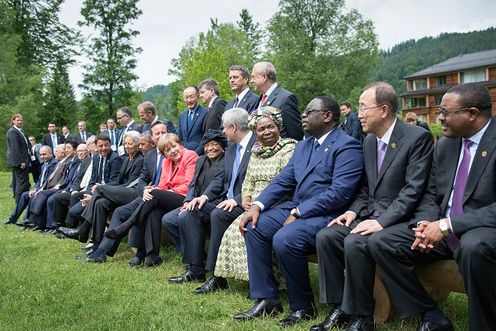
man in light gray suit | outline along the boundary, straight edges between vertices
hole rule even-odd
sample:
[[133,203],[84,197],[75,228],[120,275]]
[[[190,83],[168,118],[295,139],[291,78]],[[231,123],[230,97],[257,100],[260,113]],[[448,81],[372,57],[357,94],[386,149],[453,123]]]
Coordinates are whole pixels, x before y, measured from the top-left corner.
[[[375,303],[373,296],[375,264],[368,250],[368,241],[371,234],[405,220],[405,215],[412,215],[426,188],[432,160],[433,142],[429,133],[421,128],[407,125],[396,117],[397,104],[397,96],[393,87],[386,83],[379,82],[368,85],[360,96],[359,111],[358,115],[362,122],[363,130],[369,134],[365,139],[363,148],[364,152],[365,174],[362,185],[348,211],[331,221],[328,226],[317,234],[317,250],[319,265],[320,298],[323,303],[331,304],[335,307],[321,324],[313,326],[311,330],[329,330],[335,327],[342,327],[350,323],[348,330],[373,330],[373,315]],[[348,270],[345,281],[344,269]]]

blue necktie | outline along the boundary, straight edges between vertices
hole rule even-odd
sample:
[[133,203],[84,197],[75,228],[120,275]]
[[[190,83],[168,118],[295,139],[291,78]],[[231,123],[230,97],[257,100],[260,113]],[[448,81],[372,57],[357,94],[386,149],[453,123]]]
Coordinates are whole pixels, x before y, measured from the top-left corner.
[[230,183],[228,190],[227,198],[229,199],[233,199],[234,197],[234,186],[239,168],[240,162],[241,150],[242,146],[238,144],[237,145],[235,158],[233,163],[232,172]]
[[320,146],[320,144],[315,138],[313,145],[312,151],[310,155],[309,162],[308,160],[307,166],[311,164],[313,164],[313,162],[318,155],[318,153],[317,153]]
[[154,186],[157,186],[159,183],[161,175],[162,169],[162,162],[164,157],[161,155],[157,164],[157,167],[155,173]]
[[40,179],[40,185],[38,186],[42,187],[44,183],[46,175],[47,165],[45,162],[42,167],[42,173]]

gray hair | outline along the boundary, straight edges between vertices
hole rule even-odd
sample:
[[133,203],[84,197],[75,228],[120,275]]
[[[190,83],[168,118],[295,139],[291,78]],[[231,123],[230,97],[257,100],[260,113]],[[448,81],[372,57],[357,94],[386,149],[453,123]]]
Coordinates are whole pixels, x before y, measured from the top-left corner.
[[259,67],[260,70],[262,74],[266,74],[267,75],[269,80],[273,82],[276,82],[276,72],[275,68],[273,64],[269,62],[258,62],[255,66]]
[[223,113],[222,117],[222,121],[225,126],[230,126],[234,124],[242,131],[248,131],[249,129],[248,122],[249,124],[249,115],[247,111],[245,109],[241,108],[233,108],[228,110],[227,110]]
[[239,71],[243,79],[249,79],[250,75],[248,68],[242,65],[234,65],[229,68],[229,71]]
[[150,132],[151,131],[145,131],[140,134],[140,138],[142,137],[146,139],[149,142],[153,142],[152,136]]
[[156,109],[155,105],[151,102],[150,101],[146,101],[142,103],[137,107],[138,110],[142,108],[144,108],[143,109],[145,113],[150,113],[153,115],[157,114],[156,113]]
[[47,145],[42,145],[40,148],[40,152],[42,148],[43,149],[44,149],[48,151],[50,155],[51,153],[53,156],[53,152],[51,147]]
[[216,95],[219,95],[220,93],[219,86],[217,82],[213,78],[209,78],[207,79],[206,79],[201,82],[200,83],[198,87],[200,88],[204,87],[207,89],[213,89]]
[[130,137],[134,139],[136,145],[139,145],[140,135],[140,133],[136,131],[131,130],[125,133],[124,138],[125,139],[128,137]]

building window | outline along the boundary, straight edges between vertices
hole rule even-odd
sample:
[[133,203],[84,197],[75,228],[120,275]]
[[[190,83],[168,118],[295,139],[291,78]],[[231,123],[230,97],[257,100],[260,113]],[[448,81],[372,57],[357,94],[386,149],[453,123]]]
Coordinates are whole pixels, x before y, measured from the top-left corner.
[[426,107],[426,97],[424,96],[421,96],[417,97],[407,98],[406,103],[407,109],[416,108],[421,108]]
[[418,80],[413,80],[413,90],[420,90],[427,89],[427,79],[416,79]]
[[434,106],[437,106],[441,104],[441,102],[443,95],[434,95]]
[[437,76],[436,79],[437,86],[441,86],[446,85],[446,76]]
[[461,83],[481,82],[486,80],[486,71],[483,67],[482,69],[479,69],[461,72]]
[[417,121],[421,121],[427,123],[428,123],[427,118],[428,117],[424,114],[417,114]]

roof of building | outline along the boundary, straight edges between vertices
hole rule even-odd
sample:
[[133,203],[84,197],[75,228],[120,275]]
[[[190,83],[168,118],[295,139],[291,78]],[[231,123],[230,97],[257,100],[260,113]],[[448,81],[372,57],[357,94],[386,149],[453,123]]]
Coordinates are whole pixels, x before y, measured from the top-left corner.
[[407,76],[405,76],[405,79],[417,78],[418,77],[430,76],[436,74],[445,73],[462,70],[466,69],[475,68],[496,64],[496,49],[489,50],[466,54],[461,54],[457,56]]

